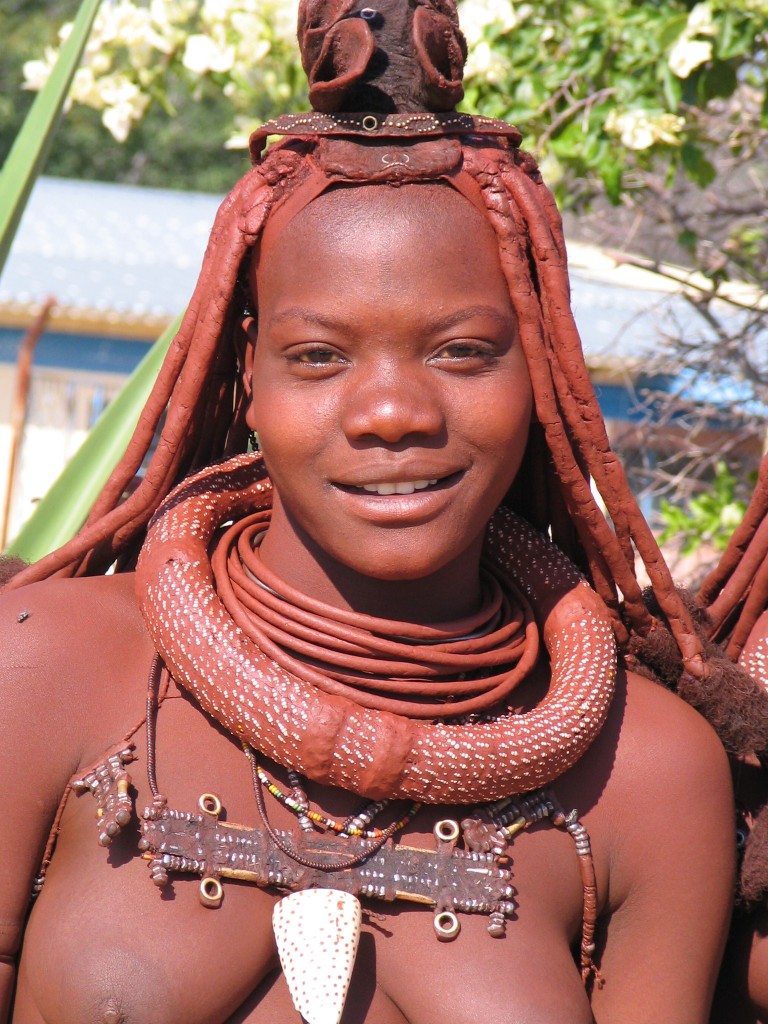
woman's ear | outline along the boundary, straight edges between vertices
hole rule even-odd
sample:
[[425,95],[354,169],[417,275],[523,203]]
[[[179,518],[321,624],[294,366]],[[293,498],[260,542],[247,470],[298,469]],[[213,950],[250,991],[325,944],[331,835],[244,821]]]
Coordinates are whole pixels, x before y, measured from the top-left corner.
[[246,422],[250,430],[256,430],[253,420],[252,386],[254,355],[258,332],[257,321],[252,315],[246,313],[241,322],[241,329],[244,335],[241,359],[241,373],[243,389],[247,403]]

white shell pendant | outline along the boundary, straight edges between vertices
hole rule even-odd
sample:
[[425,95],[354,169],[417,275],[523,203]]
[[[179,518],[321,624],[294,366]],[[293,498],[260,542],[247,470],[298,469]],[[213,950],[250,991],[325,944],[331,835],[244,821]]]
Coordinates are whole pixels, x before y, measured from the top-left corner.
[[332,889],[309,889],[290,894],[279,901],[273,910],[273,928],[282,968],[294,1005],[308,1024],[338,1024],[342,1014],[357,951],[361,922],[361,907],[357,898],[349,893]]

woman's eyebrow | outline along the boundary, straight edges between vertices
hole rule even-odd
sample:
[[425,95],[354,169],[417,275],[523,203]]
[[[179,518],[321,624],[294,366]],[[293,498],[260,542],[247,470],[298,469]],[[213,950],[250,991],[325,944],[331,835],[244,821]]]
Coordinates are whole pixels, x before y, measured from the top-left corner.
[[[450,328],[467,321],[478,318],[492,319],[507,329],[515,320],[513,311],[505,312],[495,306],[483,304],[460,308],[444,314],[424,318],[425,327],[438,331]],[[332,330],[346,327],[350,320],[345,316],[324,313],[315,309],[297,306],[292,306],[278,312],[271,318],[272,325],[276,325],[295,320]]]
[[452,327],[473,319],[481,318],[492,319],[507,329],[515,321],[513,310],[504,311],[495,306],[484,304],[467,306],[431,319],[429,324],[435,329],[443,329]]
[[318,312],[314,309],[295,306],[277,312],[271,319],[271,324],[276,325],[295,320],[330,329],[335,329],[346,324],[346,318],[336,317]]

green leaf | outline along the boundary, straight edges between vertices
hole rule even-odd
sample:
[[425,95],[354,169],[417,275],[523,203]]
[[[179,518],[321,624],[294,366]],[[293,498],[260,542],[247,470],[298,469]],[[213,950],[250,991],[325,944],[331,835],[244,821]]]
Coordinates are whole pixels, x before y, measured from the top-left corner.
[[739,12],[741,19],[737,22],[734,12],[727,12],[721,22],[722,27],[715,39],[716,51],[719,57],[725,60],[735,57],[745,57],[750,58],[754,55],[756,46],[756,37],[759,38],[760,30],[758,22],[754,22],[748,17],[743,17],[743,12]]
[[665,50],[678,40],[678,38],[686,27],[688,20],[688,13],[682,13],[672,17],[662,25],[661,29],[658,34],[658,41],[662,50]]
[[701,149],[693,143],[686,141],[681,148],[681,157],[683,165],[689,178],[698,184],[702,189],[710,185],[716,176],[716,171],[714,167],[705,157]]
[[734,36],[734,29],[735,25],[733,12],[725,10],[720,20],[720,29],[716,40],[717,52],[721,58],[726,58],[733,55],[731,48],[733,44]]
[[607,197],[613,205],[618,205],[621,197],[623,181],[623,165],[618,161],[613,161],[605,160],[600,167],[600,173],[606,192]]
[[717,97],[727,98],[731,96],[737,88],[738,80],[734,69],[731,64],[723,61],[717,61],[704,72],[703,87],[707,100]]
[[181,323],[181,315],[161,335],[133,373],[121,391],[109,405],[54,484],[40,502],[6,553],[34,562],[71,539],[80,528],[96,498],[123,454],[153,385],[166,352]]
[[682,88],[681,81],[672,71],[667,60],[664,60],[660,65],[663,88],[667,106],[671,112],[677,110],[682,94]]
[[48,80],[33,104],[0,173],[0,273],[3,268],[19,223],[33,186],[44,166],[72,80],[77,69],[101,0],[82,0],[75,22]]

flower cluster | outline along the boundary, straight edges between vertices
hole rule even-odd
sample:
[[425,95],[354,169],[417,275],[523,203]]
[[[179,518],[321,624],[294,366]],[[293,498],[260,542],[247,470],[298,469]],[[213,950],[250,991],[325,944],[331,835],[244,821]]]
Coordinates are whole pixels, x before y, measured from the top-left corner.
[[[186,24],[195,7],[195,0],[154,0],[147,6],[138,6],[130,0],[118,0],[100,7],[84,54],[83,61],[74,78],[68,103],[79,103],[102,111],[103,123],[118,141],[125,141],[134,123],[141,120],[150,102],[150,88],[162,70],[162,60],[169,57],[184,41]],[[24,66],[25,88],[37,90],[45,83],[58,56],[55,48],[47,47],[42,59],[29,61]],[[71,29],[71,23],[64,25],[59,34],[63,43]]]
[[648,149],[655,144],[680,145],[680,133],[686,125],[684,119],[674,114],[662,112],[652,112],[644,109],[632,108],[621,111],[614,110],[609,113],[604,126],[608,132],[619,136],[623,145],[629,149],[639,151]]
[[[140,121],[153,97],[163,97],[170,72],[186,75],[192,85],[207,77],[213,79],[232,103],[235,112],[249,111],[258,120],[285,106],[292,98],[290,66],[298,63],[295,40],[298,0],[150,0],[149,4],[133,0],[120,0],[100,6],[84,55],[82,66],[76,73],[68,101],[102,110],[102,121],[117,141],[124,142],[134,124]],[[24,88],[38,90],[45,83],[57,58],[58,50],[49,46],[41,59],[29,61],[24,65]],[[63,42],[72,27],[70,23],[59,32]],[[241,134],[246,135],[251,125],[243,125]]]
[[713,46],[711,38],[715,33],[712,10],[706,1],[695,5],[690,11],[686,26],[671,49],[668,60],[669,66],[673,73],[681,79],[685,79],[697,68],[711,59],[713,54]]
[[490,85],[501,85],[509,71],[509,61],[507,49],[492,45],[495,37],[512,31],[532,14],[533,8],[527,4],[517,4],[509,0],[461,0],[458,6],[460,20],[469,48],[469,54],[465,69],[465,80],[469,83],[473,79],[479,79]]

